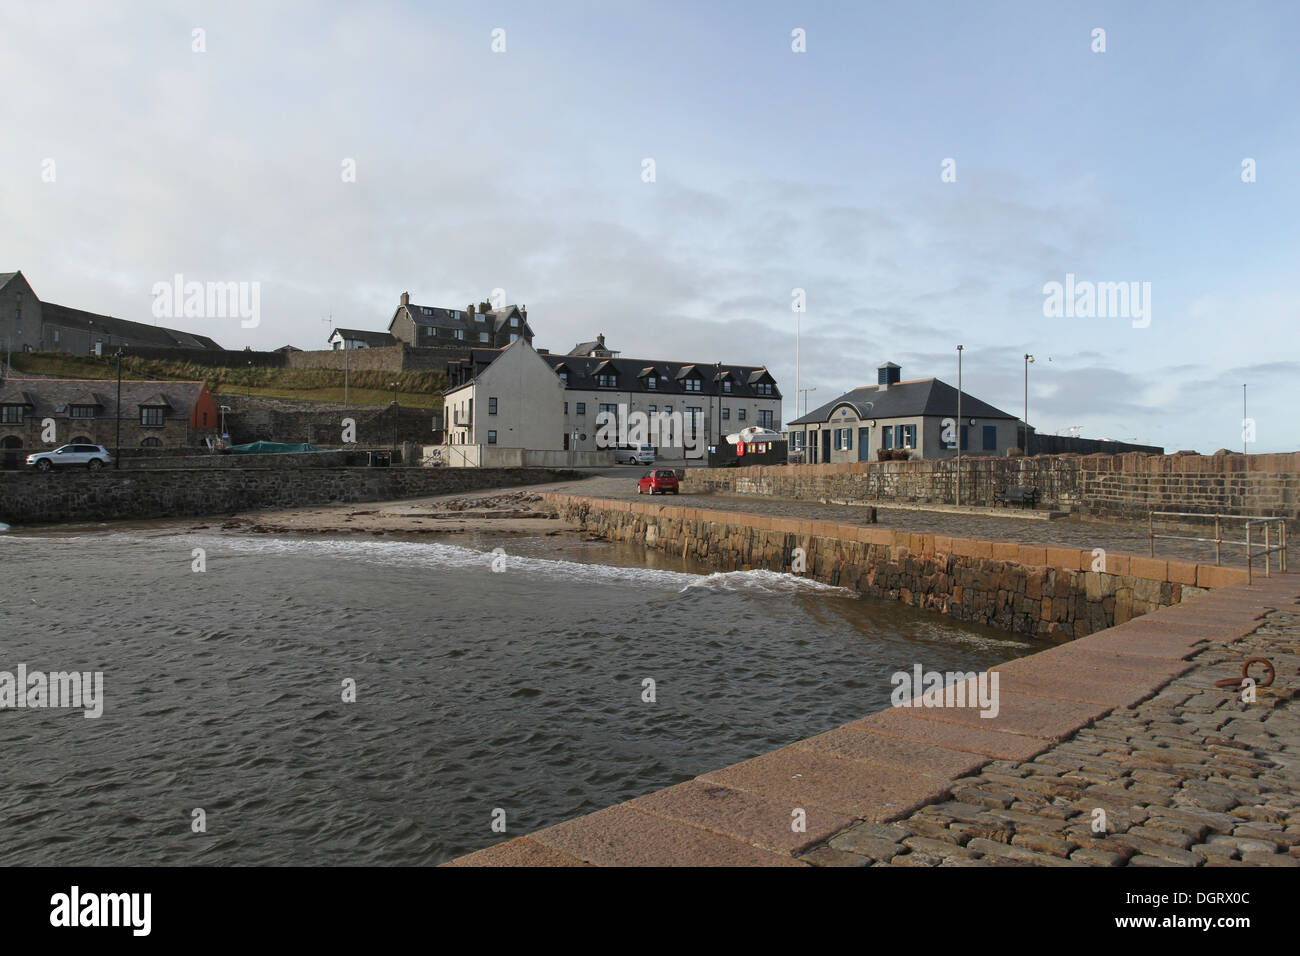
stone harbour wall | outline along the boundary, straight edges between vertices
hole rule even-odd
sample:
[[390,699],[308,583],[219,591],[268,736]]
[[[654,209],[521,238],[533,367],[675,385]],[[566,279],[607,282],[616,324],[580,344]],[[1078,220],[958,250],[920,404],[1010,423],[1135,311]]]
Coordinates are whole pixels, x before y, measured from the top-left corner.
[[389,500],[465,492],[473,490],[567,480],[582,476],[578,473],[551,469],[456,469],[404,467],[369,468],[284,468],[113,470],[37,473],[0,473],[0,521],[11,525],[120,519],[144,519],[225,514],[258,509]]
[[[1214,514],[1279,516],[1300,524],[1300,453],[1261,455],[1046,455],[1020,458],[964,457],[960,466],[963,505],[993,506],[996,493],[1014,484],[1038,487],[1040,506],[1095,517],[1145,518],[1153,510]],[[958,466],[952,459],[687,470],[684,490],[817,501],[860,501],[864,503],[956,504]]]
[[[1095,558],[1091,551],[1025,546],[1014,543],[906,533],[847,524],[793,520],[702,509],[548,494],[543,497],[564,518],[599,536],[618,541],[643,541],[647,547],[706,560],[721,570],[763,569],[792,573],[798,548],[803,549],[808,578],[1008,631],[1063,642],[1099,631],[1205,590],[1246,580],[1244,570],[1115,554]],[[1092,570],[1103,559],[1104,570]]]

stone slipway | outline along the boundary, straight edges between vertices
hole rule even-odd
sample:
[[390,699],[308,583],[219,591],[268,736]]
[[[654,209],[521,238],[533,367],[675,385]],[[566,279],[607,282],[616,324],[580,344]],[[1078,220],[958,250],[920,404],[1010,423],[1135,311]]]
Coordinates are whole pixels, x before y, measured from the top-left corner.
[[[1285,659],[1274,688],[1259,690],[1261,703],[1235,705],[1248,714],[1236,738],[1198,735],[1172,717],[1148,749],[1117,741],[1117,748],[1147,757],[1108,781],[1104,746],[1092,746],[1094,777],[1087,777],[1088,759],[1075,762],[1078,740],[1114,716],[1122,721],[1159,702],[1162,689],[1174,681],[1209,687],[1226,673],[1222,661],[1257,655],[1232,652],[1238,641],[1251,641],[1269,613],[1300,612],[1300,576],[1279,574],[1224,586],[998,668],[1001,706],[995,718],[982,718],[976,709],[894,708],[695,779],[454,860],[450,866],[795,866],[813,864],[999,865],[1060,864],[1198,865],[1203,863],[1300,865],[1300,800],[1284,792],[1280,799],[1294,802],[1250,808],[1251,785],[1232,776],[1242,765],[1271,765],[1267,746],[1299,747],[1295,723],[1277,724],[1286,738],[1248,724],[1274,714],[1286,722],[1300,654]],[[1164,795],[1179,759],[1199,768],[1180,780],[1217,807],[1245,808],[1239,818],[1192,801],[1190,807]],[[1112,807],[1112,842],[1084,836],[1076,819],[1091,806]],[[1125,805],[1142,791],[1185,830],[1143,824],[1152,807],[1137,811]],[[1239,717],[1226,690],[1207,718],[1226,727]],[[1197,813],[1218,815],[1249,827],[1244,837],[1225,831],[1222,820],[1192,820]],[[1061,776],[1035,782],[1033,764],[1058,769]],[[1228,752],[1222,773],[1203,769],[1218,759],[1215,747]],[[807,817],[802,832],[791,826],[797,809]],[[1067,795],[1092,787],[1072,808]],[[1198,856],[1186,847],[1198,845],[1214,856]]]

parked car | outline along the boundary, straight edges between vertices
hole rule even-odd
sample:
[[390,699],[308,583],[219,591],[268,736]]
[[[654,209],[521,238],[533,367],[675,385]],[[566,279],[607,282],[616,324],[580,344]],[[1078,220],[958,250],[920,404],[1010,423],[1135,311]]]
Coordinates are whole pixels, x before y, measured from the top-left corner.
[[666,493],[679,494],[679,480],[674,470],[661,469],[646,473],[639,481],[637,486],[638,494],[651,493],[649,494]]
[[112,463],[113,459],[104,446],[83,444],[68,444],[47,452],[40,452],[27,456],[26,464],[46,473],[53,467],[82,466],[95,470]]
[[654,446],[648,443],[644,443],[637,445],[624,445],[615,449],[615,463],[641,464],[646,465],[654,463],[656,457]]

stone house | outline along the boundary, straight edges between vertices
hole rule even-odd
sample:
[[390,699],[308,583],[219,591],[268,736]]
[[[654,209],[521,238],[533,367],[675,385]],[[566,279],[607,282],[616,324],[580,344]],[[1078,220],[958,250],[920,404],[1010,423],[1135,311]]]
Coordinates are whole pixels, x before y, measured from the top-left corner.
[[[6,452],[42,450],[69,443],[101,444],[113,450],[118,429],[117,380],[31,379],[9,377],[0,384],[0,448]],[[121,447],[126,448],[204,447],[206,438],[216,438],[219,430],[218,409],[205,383],[194,381],[121,381]]]
[[[787,427],[790,452],[804,452],[805,463],[847,462],[876,460],[879,449],[907,449],[914,460],[957,456],[957,389],[935,378],[901,381],[901,367],[888,361],[878,367],[878,384],[854,389],[789,423]],[[961,452],[963,456],[1002,455],[1020,444],[1020,419],[963,392],[961,399]]]
[[396,341],[415,347],[463,347],[467,352],[474,348],[503,348],[521,338],[532,344],[533,333],[527,321],[526,307],[511,305],[495,311],[487,301],[461,310],[416,305],[410,302],[409,293],[403,292],[399,306],[389,323],[388,332]]

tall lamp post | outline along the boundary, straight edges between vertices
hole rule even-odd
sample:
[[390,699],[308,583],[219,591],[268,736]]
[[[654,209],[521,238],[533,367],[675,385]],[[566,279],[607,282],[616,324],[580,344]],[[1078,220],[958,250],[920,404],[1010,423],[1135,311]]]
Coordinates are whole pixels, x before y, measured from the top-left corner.
[[962,354],[964,346],[960,344],[957,346],[959,378],[957,402],[957,432],[956,439],[957,449],[956,504],[959,508],[961,504],[961,459],[963,427],[961,406],[962,400]]
[[1243,416],[1242,429],[1243,455],[1247,455],[1247,400],[1246,395],[1247,385],[1243,382]]
[[721,410],[722,392],[721,373],[720,368],[721,362],[715,363],[715,375],[714,379],[717,396],[717,403],[718,407],[716,423],[716,432],[714,444],[719,447],[722,443],[721,428]]
[[124,347],[119,346],[116,356],[117,364],[117,389],[115,413],[116,417],[116,424],[114,468],[120,470],[120,439],[121,417],[121,388],[122,376],[121,363],[124,356]]
[[1028,364],[1032,363],[1036,360],[1032,354],[1026,353],[1024,357],[1024,446],[1023,450],[1026,456],[1028,454],[1029,430],[1027,415],[1027,396]]

